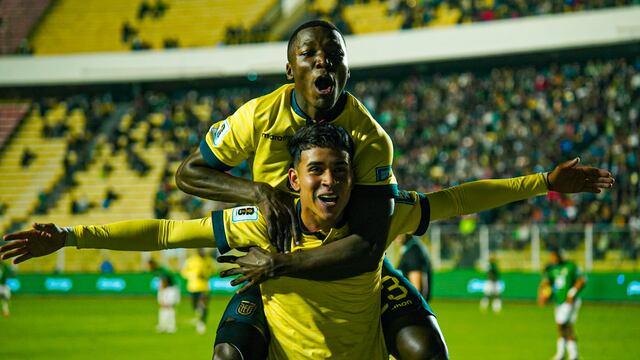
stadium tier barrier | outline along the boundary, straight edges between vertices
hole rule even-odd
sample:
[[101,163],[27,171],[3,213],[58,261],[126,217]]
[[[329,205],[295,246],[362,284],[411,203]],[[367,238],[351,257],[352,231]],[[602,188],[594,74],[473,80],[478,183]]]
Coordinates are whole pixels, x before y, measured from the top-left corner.
[[[14,294],[64,295],[150,295],[156,292],[159,279],[150,273],[125,273],[123,274],[20,274],[10,279],[8,283]],[[640,272],[613,272],[609,273],[586,273],[587,283],[582,295],[583,299],[594,301],[607,301],[640,303]],[[481,298],[486,274],[472,270],[458,270],[435,273],[433,285],[433,295],[435,299],[474,299]],[[503,290],[502,297],[507,300],[535,300],[541,274],[533,273],[511,272],[502,274],[499,284]],[[229,279],[213,277],[210,280],[211,293],[222,295],[230,295],[237,289],[229,285]],[[183,294],[187,294],[185,286],[186,282],[182,279],[180,283]]]

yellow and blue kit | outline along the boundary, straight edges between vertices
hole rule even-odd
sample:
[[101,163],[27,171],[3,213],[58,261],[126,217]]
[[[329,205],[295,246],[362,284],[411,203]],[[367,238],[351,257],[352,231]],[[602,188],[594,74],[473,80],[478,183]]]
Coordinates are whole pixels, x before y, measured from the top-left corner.
[[[346,279],[331,281],[317,281],[283,277],[269,280],[261,285],[264,308],[272,335],[269,347],[269,358],[383,358],[387,356],[380,322],[382,281],[381,262],[377,270]],[[270,251],[276,251],[268,239],[265,221],[255,207],[246,206],[213,213],[211,218],[183,221],[161,220],[128,221],[100,226],[78,226],[73,228],[71,244],[76,244],[78,248],[104,248],[118,250],[154,250],[185,247],[218,247],[222,250],[239,247],[259,246]],[[402,192],[395,209],[390,228],[389,242],[398,234],[409,233],[420,235],[431,221],[487,210],[511,202],[546,193],[547,189],[543,173],[511,179],[476,181],[425,195],[414,192]],[[310,249],[346,236],[349,232],[346,224],[325,233],[305,233],[301,246],[293,246],[294,252]],[[386,286],[389,294],[396,298],[407,294],[407,290],[394,283]],[[243,311],[247,312],[253,307],[243,303]]]
[[[228,118],[213,124],[200,145],[200,152],[209,165],[221,171],[226,171],[238,165],[245,160],[253,157],[252,174],[254,181],[267,183],[275,188],[285,191],[290,191],[287,174],[292,161],[288,148],[288,142],[295,132],[312,121],[296,104],[293,84],[286,84],[271,93],[247,102]],[[336,105],[338,115],[330,122],[346,130],[354,144],[355,154],[352,162],[354,166],[354,184],[358,187],[366,186],[368,191],[385,191],[391,197],[397,190],[397,183],[391,169],[393,154],[392,142],[388,135],[369,113],[361,102],[349,93],[345,91]]]
[[[318,359],[331,358],[352,359],[356,358],[379,359],[387,357],[380,317],[382,282],[386,280],[381,276],[382,260],[375,271],[344,279],[329,281],[318,281],[294,278],[285,276],[269,280],[261,285],[262,301],[271,337],[268,359]],[[212,219],[214,237],[219,250],[223,253],[231,249],[257,246],[272,252],[278,251],[269,241],[266,221],[255,206],[244,206],[213,212]],[[428,200],[424,194],[413,192],[405,192],[402,202],[397,202],[391,222],[387,245],[399,234],[406,233],[424,234],[430,218]],[[305,251],[342,238],[350,234],[346,221],[342,226],[333,228],[328,232],[310,232],[302,228],[302,242],[298,245],[292,243],[292,251]],[[398,290],[396,296],[399,301],[408,294],[403,290]],[[295,207],[300,214],[300,201]]]

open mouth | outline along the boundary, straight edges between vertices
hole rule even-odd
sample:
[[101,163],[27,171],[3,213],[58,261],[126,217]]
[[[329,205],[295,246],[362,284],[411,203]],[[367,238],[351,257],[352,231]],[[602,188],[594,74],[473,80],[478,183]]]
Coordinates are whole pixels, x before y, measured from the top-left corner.
[[314,81],[314,84],[316,88],[320,93],[324,95],[332,93],[335,85],[332,77],[328,75],[323,75],[319,77]]
[[319,195],[318,198],[321,201],[326,204],[336,204],[338,199],[338,196],[336,195]]

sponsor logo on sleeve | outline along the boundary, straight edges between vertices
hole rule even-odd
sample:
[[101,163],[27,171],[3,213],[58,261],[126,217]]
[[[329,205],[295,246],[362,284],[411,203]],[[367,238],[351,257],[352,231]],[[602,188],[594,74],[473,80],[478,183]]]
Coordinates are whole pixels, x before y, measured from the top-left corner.
[[376,168],[376,180],[377,182],[386,180],[387,179],[391,177],[392,171],[390,164],[389,166],[385,166],[379,167]]
[[241,207],[233,209],[232,216],[232,222],[237,223],[237,222],[256,221],[258,220],[258,208],[254,206],[249,206],[247,207]]
[[220,145],[225,136],[229,133],[231,129],[228,120],[224,120],[224,121],[216,123],[217,124],[212,125],[209,131],[211,133],[213,141],[213,145],[216,146]]

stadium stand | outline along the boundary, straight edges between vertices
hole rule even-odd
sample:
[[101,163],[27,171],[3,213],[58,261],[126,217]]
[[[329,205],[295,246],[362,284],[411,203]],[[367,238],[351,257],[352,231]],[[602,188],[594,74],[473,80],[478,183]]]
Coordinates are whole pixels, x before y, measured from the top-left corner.
[[[34,52],[39,55],[154,49],[182,47],[197,47],[216,46],[223,43],[230,44],[262,42],[278,39],[270,34],[278,21],[265,21],[269,13],[279,13],[281,5],[276,0],[262,1],[258,0],[244,1],[242,6],[238,6],[231,0],[132,1],[122,0],[107,1],[99,0],[61,0],[53,2],[46,14],[37,25],[32,26],[50,2],[32,0],[34,8],[28,20],[9,22],[9,26],[16,30],[0,32],[0,36],[8,36],[4,52],[13,52],[31,29],[30,41],[23,44],[27,53]],[[452,25],[560,13],[565,13],[615,7],[637,4],[637,0],[598,0],[557,2],[551,1],[528,2],[522,1],[455,1],[427,0],[423,1],[389,0],[354,1],[314,0],[307,2],[303,18],[323,17],[332,21],[346,34],[359,34],[417,28]],[[0,6],[10,6],[15,0],[2,2]],[[289,31],[283,31],[280,36],[288,36]]]
[[[44,138],[43,129],[48,124],[56,124],[63,123],[66,117],[66,106],[61,103],[48,111],[43,119],[35,106],[16,131],[12,139],[4,149],[0,162],[2,201],[7,204],[7,208],[0,217],[0,228],[6,230],[13,222],[24,220],[32,213],[43,209],[45,205],[50,192],[58,181],[63,177],[64,169],[62,165],[67,146],[67,140],[63,138]],[[82,126],[79,121],[75,126]]]
[[[48,14],[37,27],[32,38],[36,55],[113,51],[125,51],[131,49],[159,49],[165,47],[186,47],[215,46],[224,39],[226,27],[232,25],[250,28],[274,5],[275,0],[266,1],[254,0],[243,2],[243,6],[236,6],[234,1],[224,0],[187,0],[162,2],[164,10],[160,11],[155,10],[158,2],[118,0],[108,2],[97,0],[62,0],[54,3]],[[147,11],[141,10],[145,3]]]
[[536,1],[538,2],[489,0],[483,1],[455,1],[427,0],[423,1],[405,0],[383,0],[335,2],[318,0],[310,7],[312,14],[322,15],[337,24],[341,24],[345,19],[348,25],[339,27],[346,33],[360,34],[416,28],[440,26],[449,26],[466,23],[518,18],[529,16],[574,12],[630,5],[634,4],[634,0],[619,0],[601,1],[597,0],[577,1]]
[[0,104],[0,150],[4,145],[9,138],[28,110],[30,105],[29,103],[7,103],[5,104]]
[[31,54],[32,50],[27,39],[31,30],[45,12],[51,1],[49,0],[4,0],[0,2],[0,18],[2,22],[0,28],[0,54],[11,54],[16,52],[24,54]]

